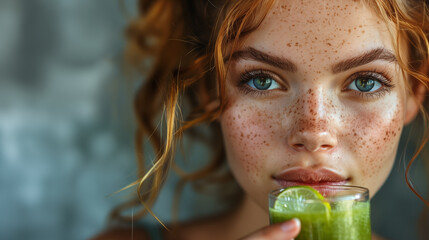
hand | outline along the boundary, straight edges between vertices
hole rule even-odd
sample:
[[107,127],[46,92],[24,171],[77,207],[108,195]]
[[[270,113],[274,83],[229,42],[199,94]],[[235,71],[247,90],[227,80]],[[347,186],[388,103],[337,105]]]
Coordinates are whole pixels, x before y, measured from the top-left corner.
[[242,240],[289,240],[294,238],[299,234],[301,225],[299,220],[297,219],[293,219],[286,222],[274,224],[263,228],[241,239]]

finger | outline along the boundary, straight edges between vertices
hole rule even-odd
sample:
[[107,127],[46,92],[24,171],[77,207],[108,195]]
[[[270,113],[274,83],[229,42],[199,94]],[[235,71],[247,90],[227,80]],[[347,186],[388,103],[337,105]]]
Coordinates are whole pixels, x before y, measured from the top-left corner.
[[253,233],[242,239],[243,240],[283,240],[292,239],[296,237],[299,233],[300,229],[300,220],[295,218],[293,219],[285,222],[272,225],[268,226]]

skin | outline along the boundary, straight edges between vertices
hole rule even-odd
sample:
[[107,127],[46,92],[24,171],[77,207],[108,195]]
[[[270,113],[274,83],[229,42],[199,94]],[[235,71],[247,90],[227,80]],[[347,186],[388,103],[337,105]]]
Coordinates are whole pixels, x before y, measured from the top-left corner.
[[[242,211],[242,219],[245,219],[245,212],[258,211],[267,219],[268,193],[281,187],[272,177],[288,169],[299,168],[315,170],[325,168],[335,172],[347,179],[346,184],[362,186],[369,189],[371,197],[379,190],[391,171],[403,126],[413,119],[417,112],[418,102],[406,91],[406,81],[400,73],[398,65],[392,61],[378,60],[338,73],[333,73],[332,66],[341,61],[361,54],[378,47],[389,50],[394,53],[394,43],[386,25],[375,13],[359,1],[307,1],[290,0],[277,1],[259,28],[247,36],[240,50],[252,48],[272,56],[288,59],[298,67],[294,72],[253,59],[239,57],[228,62],[227,93],[229,103],[220,120],[224,137],[228,161],[234,175],[246,193],[246,198]],[[354,88],[355,73],[376,72],[388,80],[373,92],[360,92]],[[278,86],[268,90],[259,90],[248,84],[255,78],[242,78],[244,73],[263,69],[262,75],[277,82]],[[255,205],[265,210],[256,210]]]

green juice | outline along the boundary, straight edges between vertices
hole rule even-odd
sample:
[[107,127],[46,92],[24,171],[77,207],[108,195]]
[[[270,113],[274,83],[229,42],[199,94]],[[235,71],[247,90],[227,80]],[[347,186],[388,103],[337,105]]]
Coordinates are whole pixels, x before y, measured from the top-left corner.
[[286,211],[281,211],[270,208],[270,220],[271,224],[282,222],[295,218],[301,219],[301,231],[296,240],[367,240],[371,240],[370,215],[370,207],[369,202],[349,202],[345,204],[341,203],[331,204],[331,209],[328,211],[306,211],[302,212]]

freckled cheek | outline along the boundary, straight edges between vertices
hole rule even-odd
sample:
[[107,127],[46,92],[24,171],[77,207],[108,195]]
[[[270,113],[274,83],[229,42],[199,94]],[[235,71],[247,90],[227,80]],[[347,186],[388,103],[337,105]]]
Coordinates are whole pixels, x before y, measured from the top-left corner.
[[352,149],[356,157],[357,164],[359,165],[357,169],[361,169],[361,171],[357,177],[364,181],[368,181],[368,184],[381,186],[390,171],[390,170],[395,158],[397,146],[400,138],[403,124],[400,111],[398,111],[390,118],[385,118],[386,115],[380,114],[379,115],[373,114],[372,116],[362,115],[360,119],[356,119],[355,124],[353,124],[352,129]]
[[261,177],[263,177],[265,167],[269,159],[269,153],[273,147],[273,142],[275,137],[275,133],[273,119],[269,114],[251,109],[246,111],[237,111],[231,110],[224,114],[222,121],[222,127],[229,164],[235,174],[240,173],[236,178],[246,178],[244,180],[250,180],[254,183],[257,183]]

